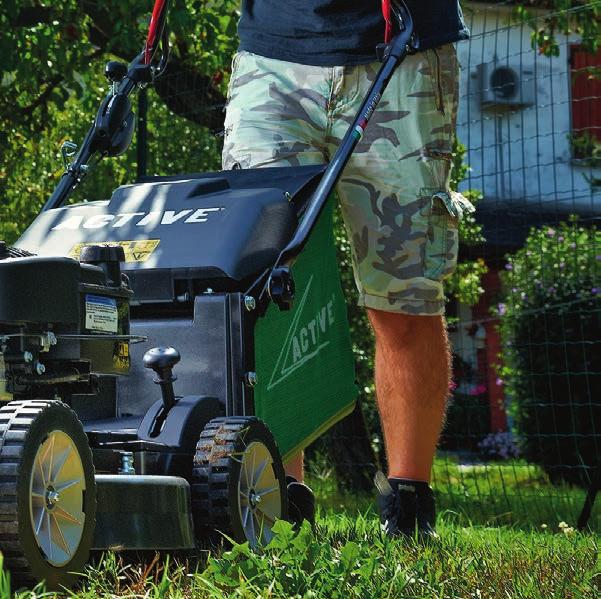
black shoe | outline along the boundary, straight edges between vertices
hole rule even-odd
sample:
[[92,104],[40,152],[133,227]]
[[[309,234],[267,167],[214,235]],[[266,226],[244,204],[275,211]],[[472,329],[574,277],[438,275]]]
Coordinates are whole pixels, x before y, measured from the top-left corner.
[[297,529],[301,526],[303,520],[307,520],[313,528],[315,522],[315,500],[313,492],[308,486],[303,483],[299,483],[294,477],[287,476],[288,511],[289,519]]
[[432,490],[426,482],[394,478],[386,479],[382,473],[377,473],[375,483],[379,493],[377,500],[380,511],[381,526],[383,531],[390,537],[405,536],[422,540],[437,537],[435,530],[435,521],[436,515],[434,498]]

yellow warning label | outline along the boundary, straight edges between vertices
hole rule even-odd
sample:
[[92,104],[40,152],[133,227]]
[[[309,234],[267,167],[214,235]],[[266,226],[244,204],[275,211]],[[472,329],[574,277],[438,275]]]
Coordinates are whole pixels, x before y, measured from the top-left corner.
[[116,342],[113,357],[113,364],[116,369],[124,372],[128,371],[130,367],[129,344],[126,342]]
[[118,241],[105,242],[81,243],[74,245],[69,253],[69,257],[79,260],[82,248],[86,246],[93,245],[113,246],[118,245],[124,248],[125,258],[125,262],[145,262],[152,254],[158,246],[161,241],[157,239],[150,239],[146,240]]

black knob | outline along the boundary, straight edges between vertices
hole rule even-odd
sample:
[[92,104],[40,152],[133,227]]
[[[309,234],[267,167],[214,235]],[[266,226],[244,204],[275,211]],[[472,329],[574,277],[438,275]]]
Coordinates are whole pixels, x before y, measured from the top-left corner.
[[278,267],[273,270],[270,277],[268,285],[269,294],[271,298],[278,306],[280,310],[284,311],[291,310],[295,294],[295,286],[293,277],[288,267]]
[[109,61],[105,67],[105,75],[108,80],[112,82],[120,82],[127,74],[128,68],[127,64],[117,61]]
[[93,264],[116,262],[121,262],[125,261],[125,255],[123,246],[113,245],[86,245],[81,249],[80,256],[80,261]]
[[166,413],[174,406],[176,401],[173,386],[173,382],[177,379],[172,373],[173,366],[179,362],[181,357],[179,352],[174,347],[155,347],[146,352],[143,358],[144,367],[154,370],[157,376],[153,381],[161,386],[162,400]]
[[86,263],[100,266],[106,274],[107,282],[108,286],[119,287],[121,284],[121,277],[120,262],[125,262],[125,255],[123,247],[114,245],[110,246],[96,245],[83,246],[80,255],[80,261]]
[[155,347],[146,352],[143,358],[144,367],[154,370],[159,380],[156,382],[171,381],[176,380],[171,371],[175,365],[180,361],[181,357],[179,352],[174,347]]

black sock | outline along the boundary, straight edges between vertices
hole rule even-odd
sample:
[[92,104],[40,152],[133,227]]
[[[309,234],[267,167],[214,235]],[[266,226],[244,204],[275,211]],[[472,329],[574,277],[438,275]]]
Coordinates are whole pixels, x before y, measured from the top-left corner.
[[403,490],[412,491],[419,495],[430,488],[428,483],[424,481],[417,481],[409,479],[400,478],[394,477],[389,477],[388,480],[391,486],[395,490],[399,489]]

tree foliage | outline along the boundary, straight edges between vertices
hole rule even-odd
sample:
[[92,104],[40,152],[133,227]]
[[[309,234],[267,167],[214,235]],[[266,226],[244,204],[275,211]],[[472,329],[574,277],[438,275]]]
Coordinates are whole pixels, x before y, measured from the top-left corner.
[[[532,47],[537,49],[543,54],[549,56],[559,56],[560,48],[557,38],[558,35],[576,34],[580,37],[584,46],[593,53],[601,46],[601,0],[524,0],[516,3],[515,15],[521,20],[531,26],[532,30],[531,39]],[[530,8],[548,9],[546,13],[541,16]]]
[[[0,238],[13,241],[35,215],[55,185],[63,168],[59,156],[60,144],[67,139],[81,140],[107,88],[102,76],[104,63],[111,58],[129,61],[142,49],[152,4],[151,0],[106,0],[101,2],[66,0],[0,0],[0,49],[3,59],[0,64]],[[150,153],[156,166],[163,171],[177,172],[180,167],[191,170],[216,167],[217,144],[209,131],[221,129],[226,72],[236,45],[237,2],[233,0],[173,0],[169,16],[172,50],[168,72],[153,92],[153,112],[156,124],[152,125]],[[116,185],[134,179],[134,149],[118,160],[104,161],[82,190],[88,198],[106,197]],[[191,156],[199,159],[191,165]],[[191,146],[198,151],[188,152]]]

